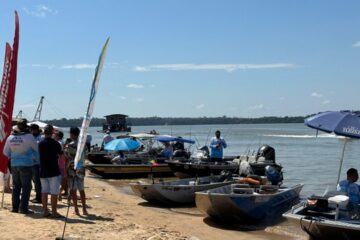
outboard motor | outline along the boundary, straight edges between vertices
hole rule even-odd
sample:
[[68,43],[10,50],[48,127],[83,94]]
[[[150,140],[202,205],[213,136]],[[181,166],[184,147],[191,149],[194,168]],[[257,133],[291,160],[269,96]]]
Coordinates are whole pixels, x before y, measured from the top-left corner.
[[182,157],[186,158],[187,159],[189,158],[189,154],[184,150],[178,149],[179,150],[175,150],[173,154],[173,158]]
[[265,168],[265,174],[267,178],[272,184],[273,185],[277,185],[282,181],[282,177],[279,171],[278,171],[273,167],[269,165],[268,164]]
[[272,147],[268,145],[262,145],[258,150],[258,151],[256,155],[256,159],[259,159],[261,157],[265,158],[265,160],[271,160],[275,162],[275,149]]

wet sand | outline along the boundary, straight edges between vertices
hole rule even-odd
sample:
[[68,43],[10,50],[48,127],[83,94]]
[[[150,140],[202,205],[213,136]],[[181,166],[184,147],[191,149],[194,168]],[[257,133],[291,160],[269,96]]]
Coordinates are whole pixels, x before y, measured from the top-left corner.
[[[71,206],[64,236],[68,239],[125,239],[166,240],[170,239],[181,240],[196,240],[200,239],[204,240],[217,239],[225,240],[242,239],[307,239],[306,235],[299,229],[294,228],[284,221],[277,225],[268,227],[250,226],[229,226],[214,222],[197,211],[196,207],[190,206],[175,208],[166,208],[152,205],[132,193],[128,183],[135,180],[102,180],[89,175],[85,180],[89,216],[78,216],[73,213],[73,207]],[[0,223],[1,239],[54,239],[62,236],[64,225],[64,219],[43,218],[41,214],[41,205],[31,203],[29,208],[36,212],[30,215],[25,215],[10,212],[11,204],[11,194],[5,194],[4,208],[0,210]],[[59,214],[66,215],[67,210],[67,200],[62,200],[59,207]]]

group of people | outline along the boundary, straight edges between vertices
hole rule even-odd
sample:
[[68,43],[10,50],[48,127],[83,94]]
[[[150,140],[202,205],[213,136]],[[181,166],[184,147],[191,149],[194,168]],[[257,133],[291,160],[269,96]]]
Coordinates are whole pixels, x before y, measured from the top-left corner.
[[[223,149],[227,147],[227,144],[223,137],[221,137],[221,133],[218,129],[215,133],[215,137],[211,138],[210,145],[210,161],[217,162],[221,162],[223,158]],[[168,142],[164,142],[164,148],[161,152],[160,154],[165,157],[171,160],[174,156],[178,156],[177,153],[181,153],[178,155],[181,156],[181,154],[186,154],[184,146],[184,142],[178,141],[173,144],[171,144]]]
[[[84,188],[84,182],[85,170],[83,166],[74,170],[74,162],[80,130],[76,127],[70,127],[70,137],[63,143],[63,133],[54,129],[52,125],[46,125],[44,128],[44,135],[41,135],[40,129],[38,125],[34,125],[28,126],[26,119],[22,119],[18,121],[11,134],[7,139],[3,151],[4,155],[8,157],[9,161],[9,166],[12,176],[12,212],[17,213],[30,214],[34,212],[29,209],[29,203],[33,179],[36,195],[32,202],[37,203],[42,203],[44,217],[60,218],[64,217],[57,212],[58,196],[61,196],[61,190],[64,190],[66,195],[69,188],[76,214],[80,215],[77,202],[77,190],[79,190],[83,209],[83,215],[87,214],[85,193]],[[51,214],[48,208],[48,195],[50,194],[51,204]]]

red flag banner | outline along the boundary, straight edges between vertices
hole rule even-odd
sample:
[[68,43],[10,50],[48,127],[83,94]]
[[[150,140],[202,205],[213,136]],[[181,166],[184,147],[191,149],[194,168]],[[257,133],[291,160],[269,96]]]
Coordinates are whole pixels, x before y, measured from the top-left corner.
[[3,149],[7,138],[10,134],[12,126],[12,118],[14,103],[16,85],[17,69],[18,50],[19,42],[19,20],[17,12],[15,12],[15,33],[13,46],[12,50],[8,43],[6,43],[5,56],[3,72],[2,81],[0,89],[0,172],[6,173],[7,171],[8,161],[7,157],[3,155]]

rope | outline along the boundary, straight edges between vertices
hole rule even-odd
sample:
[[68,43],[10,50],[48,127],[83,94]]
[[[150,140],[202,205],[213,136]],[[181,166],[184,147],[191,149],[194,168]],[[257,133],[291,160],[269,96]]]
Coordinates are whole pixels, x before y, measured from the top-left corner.
[[[304,217],[300,218],[300,225],[301,229],[307,233],[312,239],[316,239],[317,238],[311,231],[311,227],[313,223],[317,221],[318,220],[310,216],[308,218]],[[303,219],[310,220],[309,226],[307,229],[303,223]]]
[[52,108],[53,112],[59,116],[64,117],[64,116],[68,118],[69,118],[67,114],[63,112],[60,108],[56,107],[56,106],[46,99],[44,97],[44,101],[49,104]]

